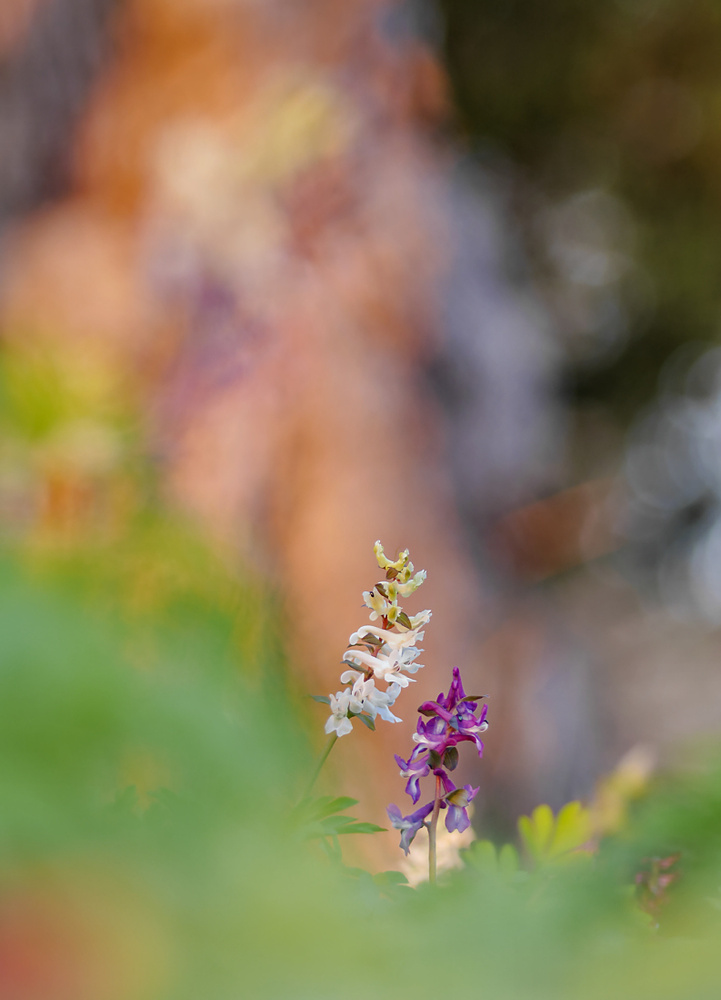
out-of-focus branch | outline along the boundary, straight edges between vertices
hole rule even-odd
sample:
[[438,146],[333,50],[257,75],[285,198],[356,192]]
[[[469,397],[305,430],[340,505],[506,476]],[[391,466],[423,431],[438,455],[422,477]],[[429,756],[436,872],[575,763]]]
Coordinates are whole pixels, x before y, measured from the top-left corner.
[[8,25],[6,41],[10,44],[0,56],[0,226],[11,218],[58,194],[67,186],[70,136],[108,45],[110,15],[123,0],[40,0],[27,22],[27,5],[18,8],[23,13],[11,23],[9,16],[2,18]]

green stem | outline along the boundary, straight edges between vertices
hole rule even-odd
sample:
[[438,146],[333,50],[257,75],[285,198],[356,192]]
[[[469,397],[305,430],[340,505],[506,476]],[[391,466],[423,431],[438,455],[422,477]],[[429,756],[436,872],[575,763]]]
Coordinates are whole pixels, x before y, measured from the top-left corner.
[[441,788],[441,778],[436,775],[435,802],[429,826],[429,880],[431,884],[436,884],[437,862],[437,828],[441,802],[442,793]]
[[336,733],[332,733],[329,738],[320,758],[315,771],[306,790],[304,797],[308,797],[310,794],[321,771],[338,737]]

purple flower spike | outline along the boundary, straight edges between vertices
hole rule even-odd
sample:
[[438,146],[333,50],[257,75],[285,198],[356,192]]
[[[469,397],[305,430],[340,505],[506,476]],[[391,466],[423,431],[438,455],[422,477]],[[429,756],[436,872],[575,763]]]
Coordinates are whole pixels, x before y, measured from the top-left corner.
[[433,810],[434,802],[432,801],[408,816],[403,818],[400,808],[393,804],[387,807],[387,813],[394,828],[401,830],[400,846],[407,856],[411,844],[417,833],[424,824],[425,819]]
[[[484,748],[479,735],[488,728],[486,704],[478,709],[480,697],[466,696],[458,667],[454,668],[452,682],[447,695],[441,692],[436,701],[426,701],[419,708],[419,717],[413,739],[416,745],[407,761],[396,755],[395,759],[401,770],[401,775],[407,779],[406,792],[415,804],[420,800],[420,779],[432,774],[437,779],[433,799],[405,818],[396,804],[389,806],[387,811],[393,826],[401,831],[401,847],[408,854],[411,843],[428,816],[436,809],[446,811],[445,822],[447,830],[462,832],[469,828],[468,806],[480,790],[467,784],[460,788],[456,787],[448,772],[455,770],[459,759],[457,747],[464,742],[473,742],[480,757]],[[429,874],[431,881],[435,880],[435,852],[429,854]],[[429,827],[431,835],[435,835],[437,812]]]
[[459,667],[453,668],[453,679],[446,701],[446,706],[449,710],[453,709],[466,697],[461,678]]

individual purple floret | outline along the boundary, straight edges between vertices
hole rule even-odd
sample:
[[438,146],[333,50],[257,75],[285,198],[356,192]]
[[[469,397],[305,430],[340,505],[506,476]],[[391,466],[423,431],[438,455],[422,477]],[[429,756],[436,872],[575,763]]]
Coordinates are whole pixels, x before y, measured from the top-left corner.
[[467,811],[467,807],[479,790],[479,788],[473,788],[469,783],[447,795],[448,810],[445,823],[448,831],[457,830],[460,834],[470,826],[470,820]]
[[[402,831],[400,847],[406,852],[421,827],[427,825],[435,845],[435,828],[440,810],[446,810],[446,830],[464,832],[470,824],[467,808],[479,790],[468,784],[458,788],[448,774],[458,765],[458,745],[463,742],[474,742],[480,757],[484,751],[480,735],[489,726],[486,720],[487,708],[484,704],[478,713],[479,696],[465,695],[458,667],[454,668],[452,682],[447,695],[441,692],[436,701],[425,701],[419,708],[422,718],[418,719],[416,733],[412,735],[416,745],[407,761],[396,754],[395,759],[401,769],[401,776],[407,778],[406,791],[415,805],[420,797],[420,779],[433,774],[436,780],[434,798],[405,818],[394,804],[388,808],[388,814],[394,827]],[[434,847],[432,847],[431,878],[435,875]],[[432,814],[432,820],[428,824],[425,819]]]
[[434,802],[433,801],[421,807],[415,812],[406,817],[402,816],[401,810],[394,804],[387,807],[387,813],[394,828],[401,830],[400,846],[407,855],[411,844],[417,833],[424,824],[425,819],[433,810]]
[[430,772],[430,767],[428,761],[428,750],[418,745],[413,751],[408,761],[404,761],[399,755],[394,755],[397,763],[401,769],[401,776],[409,778],[405,791],[411,797],[414,804],[418,802],[420,795],[420,778],[427,776]]

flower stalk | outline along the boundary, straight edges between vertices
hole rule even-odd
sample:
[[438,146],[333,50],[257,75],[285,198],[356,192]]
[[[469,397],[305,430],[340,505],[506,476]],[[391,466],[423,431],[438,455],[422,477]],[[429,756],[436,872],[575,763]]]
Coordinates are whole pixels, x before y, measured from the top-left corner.
[[304,798],[309,796],[322,769],[330,753],[338,738],[337,733],[331,734],[321,755],[313,775],[306,789]]
[[436,776],[435,795],[433,810],[428,829],[429,841],[429,882],[435,885],[437,874],[437,828],[441,805],[442,789],[441,777]]

